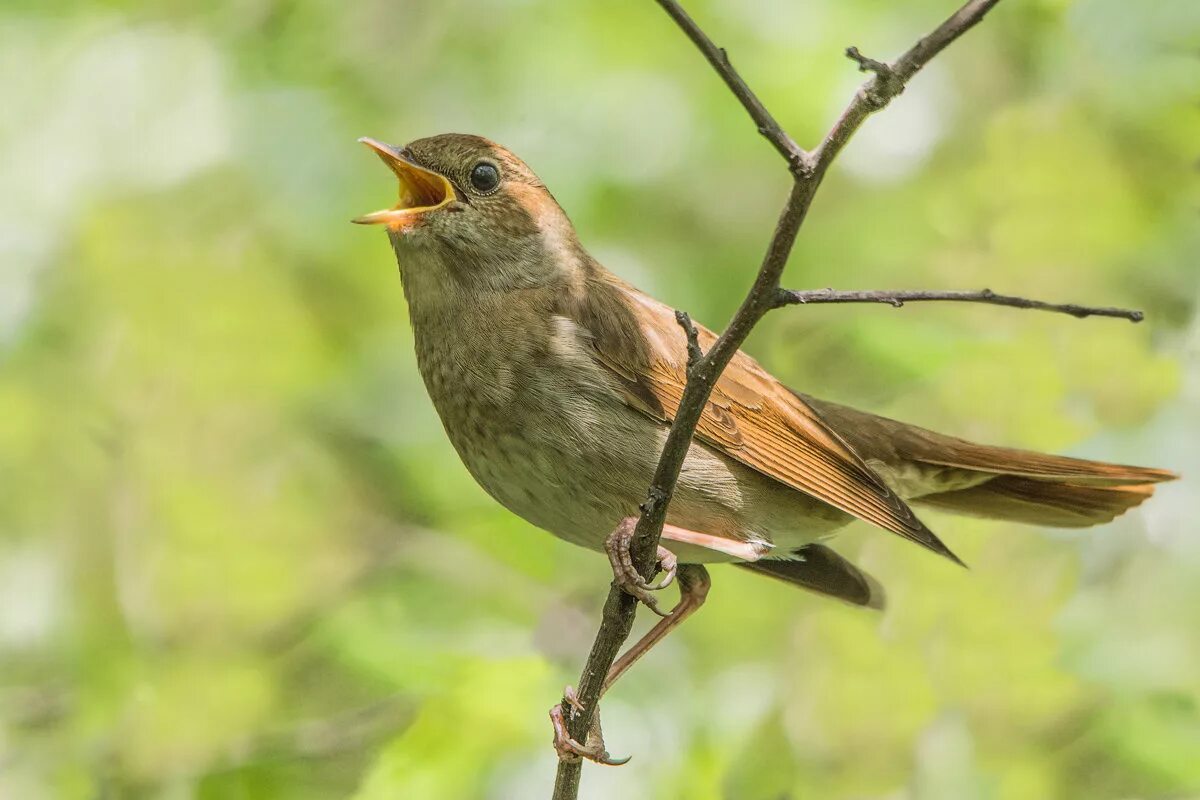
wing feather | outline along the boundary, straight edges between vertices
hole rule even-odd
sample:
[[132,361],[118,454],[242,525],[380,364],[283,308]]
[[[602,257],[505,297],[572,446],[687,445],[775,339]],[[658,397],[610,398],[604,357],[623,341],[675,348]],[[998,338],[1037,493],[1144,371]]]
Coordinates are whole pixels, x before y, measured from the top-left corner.
[[[778,482],[962,563],[916,516],[904,502],[802,398],[788,390],[744,353],[739,352],[719,379],[697,427],[696,438],[729,457]],[[686,384],[686,339],[669,308],[606,275],[589,281],[587,302],[578,306],[577,322],[591,333],[596,360],[616,378],[628,405],[666,424],[674,418]],[[706,349],[716,340],[711,331],[698,327],[701,346]],[[630,325],[640,334],[630,337]]]

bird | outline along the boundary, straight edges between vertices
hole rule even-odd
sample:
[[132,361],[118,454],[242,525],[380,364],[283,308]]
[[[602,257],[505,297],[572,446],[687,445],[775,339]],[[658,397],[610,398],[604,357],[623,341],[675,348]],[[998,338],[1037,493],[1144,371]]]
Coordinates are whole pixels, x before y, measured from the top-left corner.
[[[450,442],[477,483],[506,509],[562,539],[598,551],[611,546],[610,535],[643,501],[687,380],[688,342],[673,310],[605,269],[582,245],[571,221],[539,177],[511,151],[483,137],[443,133],[396,147],[368,137],[359,140],[379,156],[399,181],[398,203],[353,220],[387,227],[412,325],[418,368]],[[878,581],[829,546],[831,534],[859,519],[961,564],[956,554],[915,515],[913,505],[959,514],[1052,527],[1083,528],[1107,522],[1151,497],[1157,483],[1178,477],[1171,472],[979,444],[813,397],[789,388],[744,352],[738,352],[713,386],[668,508],[660,555],[664,568],[678,569],[682,598],[675,610],[630,651],[635,659],[702,603],[709,584],[703,564],[728,562],[858,607],[883,608],[886,596]],[[711,330],[696,324],[698,343],[706,350],[716,339]],[[633,660],[613,667],[618,676]]]

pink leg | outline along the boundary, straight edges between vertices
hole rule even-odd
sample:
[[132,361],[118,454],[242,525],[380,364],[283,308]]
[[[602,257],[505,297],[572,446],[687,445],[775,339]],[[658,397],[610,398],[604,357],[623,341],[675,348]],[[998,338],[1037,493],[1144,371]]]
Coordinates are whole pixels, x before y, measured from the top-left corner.
[[[637,520],[629,516],[613,531],[605,545],[618,582],[626,592],[639,598],[663,618],[616,661],[606,677],[602,694],[642,656],[703,604],[711,584],[707,571],[699,564],[676,564],[674,556],[663,547],[659,548],[660,565],[667,571],[667,578],[658,585],[649,585],[633,567],[629,549]],[[697,532],[666,523],[661,538],[734,556],[744,561],[757,561],[767,551],[765,546]],[[670,613],[662,614],[650,592],[664,588],[677,575],[680,588],[680,601]]]
[[[651,584],[643,578],[633,566],[630,548],[636,527],[637,517],[627,517],[615,528],[606,541],[605,546],[616,581],[623,591],[635,597],[659,616],[667,617],[659,608],[653,593],[667,587],[675,577],[677,562],[675,554],[668,548],[660,545],[658,551],[659,566],[667,575],[658,584]],[[743,561],[757,561],[768,551],[765,545],[705,534],[666,524],[663,528],[661,539],[724,554]]]
[[607,691],[617,679],[656,644],[697,610],[704,603],[711,584],[707,571],[701,564],[685,564],[678,567],[678,583],[680,590],[680,600],[670,613],[662,619],[649,631],[623,654],[617,660],[609,671],[604,683],[601,694]]
[[[675,555],[661,545],[658,550],[659,565],[667,574],[663,581],[652,585],[641,576],[633,566],[629,549],[638,518],[630,517],[622,521],[605,542],[617,584],[627,593],[639,599],[663,618],[616,661],[608,672],[601,690],[601,696],[640,658],[699,608],[706,599],[711,583],[706,569],[698,564],[677,564]],[[585,758],[603,764],[613,765],[625,763],[628,759],[614,759],[608,754],[603,741],[599,711],[595,714],[586,742],[582,744],[570,737],[566,729],[562,704],[551,709],[550,714],[554,729],[554,746],[561,760]],[[691,531],[671,525],[664,525],[662,539],[710,549],[747,561],[756,561],[765,553],[765,547]],[[681,598],[669,614],[664,614],[657,608],[657,602],[651,593],[665,588],[677,576]],[[570,686],[563,693],[574,710],[582,708]]]
[[[678,567],[678,580],[681,596],[675,607],[617,660],[609,671],[601,690],[601,696],[642,656],[703,604],[710,587],[708,572],[703,566],[685,564]],[[554,733],[553,745],[560,759],[570,761],[585,758],[604,765],[620,765],[629,761],[628,757],[622,759],[614,758],[607,752],[601,727],[599,710],[593,715],[591,727],[584,743],[577,742],[567,732],[563,706],[559,704],[550,710]],[[573,689],[568,686],[563,693],[574,710],[582,709]]]
[[766,545],[695,532],[665,523],[661,539],[700,547],[732,556],[743,561],[758,561],[769,549]]

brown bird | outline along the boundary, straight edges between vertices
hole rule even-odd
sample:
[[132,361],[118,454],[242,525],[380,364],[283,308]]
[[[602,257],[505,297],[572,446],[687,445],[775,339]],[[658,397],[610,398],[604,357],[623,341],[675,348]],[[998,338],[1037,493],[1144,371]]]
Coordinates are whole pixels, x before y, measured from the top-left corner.
[[[401,149],[363,138],[400,180],[399,203],[354,221],[387,225],[411,315],[419,370],[454,448],[478,483],[505,507],[537,526],[578,545],[601,551],[616,523],[634,513],[644,497],[686,381],[687,342],[672,310],[607,271],[583,248],[567,215],[531,169],[509,151],[481,137],[449,133],[415,141]],[[908,501],[957,513],[1057,527],[1085,527],[1105,522],[1144,501],[1171,472],[980,445],[803,395],[783,385],[746,354],[738,353],[713,389],[670,505],[662,545],[683,565],[728,561],[859,606],[883,607],[883,593],[875,581],[820,541],[858,518],[959,562],[956,556],[913,514]],[[703,570],[680,567],[681,602],[678,608],[615,666],[608,683],[702,602],[708,583]],[[716,337],[699,327],[700,344],[707,350]]]

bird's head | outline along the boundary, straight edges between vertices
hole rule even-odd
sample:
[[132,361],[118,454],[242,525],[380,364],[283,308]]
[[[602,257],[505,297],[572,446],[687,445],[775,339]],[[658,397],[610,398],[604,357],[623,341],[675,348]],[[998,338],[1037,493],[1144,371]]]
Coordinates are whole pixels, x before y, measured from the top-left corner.
[[433,289],[470,288],[501,290],[542,285],[574,267],[581,252],[570,221],[538,177],[522,161],[506,149],[482,137],[459,134],[444,134],[416,140],[399,149],[367,137],[359,140],[378,155],[399,179],[399,199],[395,206],[355,218],[355,223],[384,225],[388,229],[407,289],[414,282]]

